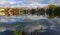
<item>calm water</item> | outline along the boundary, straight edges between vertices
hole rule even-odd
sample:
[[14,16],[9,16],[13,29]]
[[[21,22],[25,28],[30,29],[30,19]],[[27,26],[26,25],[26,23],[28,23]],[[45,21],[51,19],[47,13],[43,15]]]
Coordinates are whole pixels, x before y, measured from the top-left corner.
[[[39,35],[59,35],[60,31],[60,18],[49,19],[45,16],[37,16],[33,15],[35,16],[12,16],[6,17],[8,16],[0,17],[0,26],[8,30],[5,31],[0,33],[2,35],[13,35],[12,32],[13,34],[13,30],[17,28],[18,29],[25,30],[26,32],[33,33],[35,32],[36,33],[35,31],[37,30],[38,33],[39,32],[38,34]],[[42,28],[42,30],[43,31],[45,32],[40,32],[38,31],[41,31],[40,29]],[[44,28],[46,31],[43,30]],[[2,25],[2,23],[3,23],[3,24]],[[5,24],[4,25],[4,23],[5,23]],[[12,30],[12,31],[11,32],[11,30]]]

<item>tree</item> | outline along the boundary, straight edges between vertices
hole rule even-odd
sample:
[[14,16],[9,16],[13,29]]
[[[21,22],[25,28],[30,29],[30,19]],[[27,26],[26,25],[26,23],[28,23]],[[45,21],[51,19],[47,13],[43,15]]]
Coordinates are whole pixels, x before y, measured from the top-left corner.
[[44,15],[45,13],[45,12],[44,8],[37,8],[37,15]]
[[13,16],[14,15],[14,11],[13,8],[10,8],[8,12],[10,16]]
[[60,6],[58,7],[57,7],[54,13],[56,16],[60,17]]
[[25,14],[27,14],[27,10],[25,10],[27,9],[23,10],[23,14],[27,15]]
[[32,15],[36,14],[37,13],[36,9],[31,9],[30,12]]
[[6,15],[9,16],[9,12],[8,12],[10,8],[5,8]]
[[19,9],[18,8],[15,8],[13,9],[14,15],[19,15]]
[[53,12],[57,7],[58,6],[51,4],[47,6],[49,7],[49,10],[50,8]]
[[52,5],[48,5],[47,13],[49,16],[50,17],[56,16],[55,15],[55,11],[57,7],[58,6],[54,5],[50,4]]

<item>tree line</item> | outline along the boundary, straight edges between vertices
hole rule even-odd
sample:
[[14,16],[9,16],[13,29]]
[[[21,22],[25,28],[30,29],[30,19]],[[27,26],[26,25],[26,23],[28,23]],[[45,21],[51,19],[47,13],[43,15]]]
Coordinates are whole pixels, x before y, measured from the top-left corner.
[[60,6],[56,6],[56,5],[51,4],[46,7],[40,8],[40,7],[28,9],[30,8],[27,9],[25,8],[26,9],[18,8],[2,8],[5,10],[3,12],[8,16],[21,15],[31,15],[29,14],[34,15],[40,16],[41,15],[45,15],[45,13],[51,17],[52,15],[52,17],[57,16],[59,17],[60,15]]

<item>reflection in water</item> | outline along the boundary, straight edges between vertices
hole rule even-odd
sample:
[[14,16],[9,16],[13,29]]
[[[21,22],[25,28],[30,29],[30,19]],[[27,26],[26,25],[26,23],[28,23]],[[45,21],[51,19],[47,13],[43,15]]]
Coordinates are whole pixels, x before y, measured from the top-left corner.
[[10,23],[19,22],[28,22],[37,20],[42,19],[47,19],[47,18],[43,16],[39,16],[33,15],[34,16],[28,15],[30,16],[6,16],[0,17],[0,22],[8,23],[12,24]]
[[[13,31],[16,29],[19,30],[23,30],[30,33],[34,33],[35,31],[35,33],[39,32],[38,35],[39,35],[39,33],[42,35],[43,35],[43,33],[47,35],[51,34],[55,34],[56,35],[58,32],[58,35],[59,35],[60,31],[60,20],[59,22],[60,18],[48,19],[47,17],[43,16],[37,16],[33,15],[35,16],[12,16],[6,17],[8,16],[0,17],[0,26],[6,29],[7,30],[12,30],[10,31],[14,30]],[[6,25],[6,23],[7,23],[7,24]],[[3,30],[3,29],[2,28],[2,30]],[[41,34],[41,32],[42,32],[42,33]],[[49,34],[46,34],[47,33]]]

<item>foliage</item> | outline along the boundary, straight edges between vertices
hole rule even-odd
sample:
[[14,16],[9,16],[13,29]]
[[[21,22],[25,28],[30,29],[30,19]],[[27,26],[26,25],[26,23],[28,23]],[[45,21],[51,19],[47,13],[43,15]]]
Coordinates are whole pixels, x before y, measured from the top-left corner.
[[[47,6],[49,7],[43,8],[45,7],[42,8],[38,7],[34,9],[34,8],[31,9],[27,8],[29,9],[24,8],[26,9],[18,8],[0,8],[0,10],[3,9],[5,10],[3,12],[6,13],[4,14],[8,16],[21,15],[31,15],[29,14],[34,15],[40,16],[41,15],[45,15],[45,12],[48,16],[49,14],[49,17],[53,17],[56,16],[54,17],[59,16],[60,16],[60,5],[59,7],[55,5],[51,4],[49,5]],[[2,12],[2,11],[1,10],[0,14]],[[52,16],[53,14],[54,16]]]
[[27,35],[27,33],[23,30],[17,29],[13,32],[17,35]]

